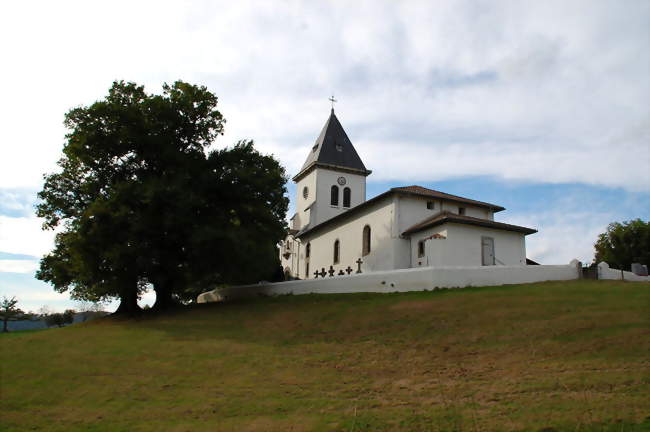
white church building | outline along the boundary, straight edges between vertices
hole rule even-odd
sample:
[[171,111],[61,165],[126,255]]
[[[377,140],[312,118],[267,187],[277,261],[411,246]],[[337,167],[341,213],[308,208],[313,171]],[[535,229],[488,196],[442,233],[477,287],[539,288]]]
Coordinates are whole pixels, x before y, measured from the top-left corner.
[[300,171],[292,178],[296,185],[295,213],[290,220],[290,229],[286,238],[280,245],[280,259],[286,275],[292,278],[304,279],[361,272],[370,272],[432,266],[471,266],[526,265],[525,235],[536,233],[535,229],[494,221],[494,214],[506,209],[498,205],[449,194],[419,186],[395,187],[366,201],[366,177],[372,173],[365,166],[332,109],[331,113]]

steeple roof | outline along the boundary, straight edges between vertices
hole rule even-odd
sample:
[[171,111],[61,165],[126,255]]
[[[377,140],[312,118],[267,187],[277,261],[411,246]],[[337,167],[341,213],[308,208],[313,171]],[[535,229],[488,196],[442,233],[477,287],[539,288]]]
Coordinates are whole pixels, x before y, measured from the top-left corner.
[[367,176],[372,172],[366,168],[332,109],[329,117],[308,156],[300,171],[292,180],[297,181],[317,166],[328,168],[345,172],[351,172]]

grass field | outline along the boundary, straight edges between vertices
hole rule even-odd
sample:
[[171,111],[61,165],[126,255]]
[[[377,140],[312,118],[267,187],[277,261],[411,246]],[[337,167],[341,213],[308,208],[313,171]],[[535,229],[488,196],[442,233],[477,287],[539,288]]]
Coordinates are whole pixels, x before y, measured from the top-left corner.
[[288,296],[190,308],[172,315],[130,321],[109,318],[59,329],[1,335],[1,396],[0,429],[7,431],[381,431],[578,431],[650,431],[650,284],[604,281],[577,281],[414,293]]

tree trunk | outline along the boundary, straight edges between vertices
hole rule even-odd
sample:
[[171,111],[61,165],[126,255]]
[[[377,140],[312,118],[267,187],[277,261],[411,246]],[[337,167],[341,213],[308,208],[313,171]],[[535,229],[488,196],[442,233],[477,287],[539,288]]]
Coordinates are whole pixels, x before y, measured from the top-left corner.
[[156,300],[154,304],[152,309],[157,312],[164,311],[177,307],[178,303],[174,300],[172,295],[173,291],[173,285],[168,281],[161,282],[163,281],[154,284],[154,290],[156,294]]
[[128,286],[132,289],[127,289],[120,293],[120,303],[117,309],[114,313],[115,314],[130,316],[138,315],[142,311],[137,302],[138,300],[138,295],[137,284],[133,283]]

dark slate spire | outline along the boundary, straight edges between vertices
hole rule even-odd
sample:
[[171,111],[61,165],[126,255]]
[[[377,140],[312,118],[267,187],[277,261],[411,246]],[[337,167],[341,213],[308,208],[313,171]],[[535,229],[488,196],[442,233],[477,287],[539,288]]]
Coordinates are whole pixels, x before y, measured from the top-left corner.
[[371,173],[364,165],[347,135],[332,109],[330,115],[299,173],[294,177],[294,181],[297,181],[317,166],[338,170],[346,172],[351,172],[367,176]]

